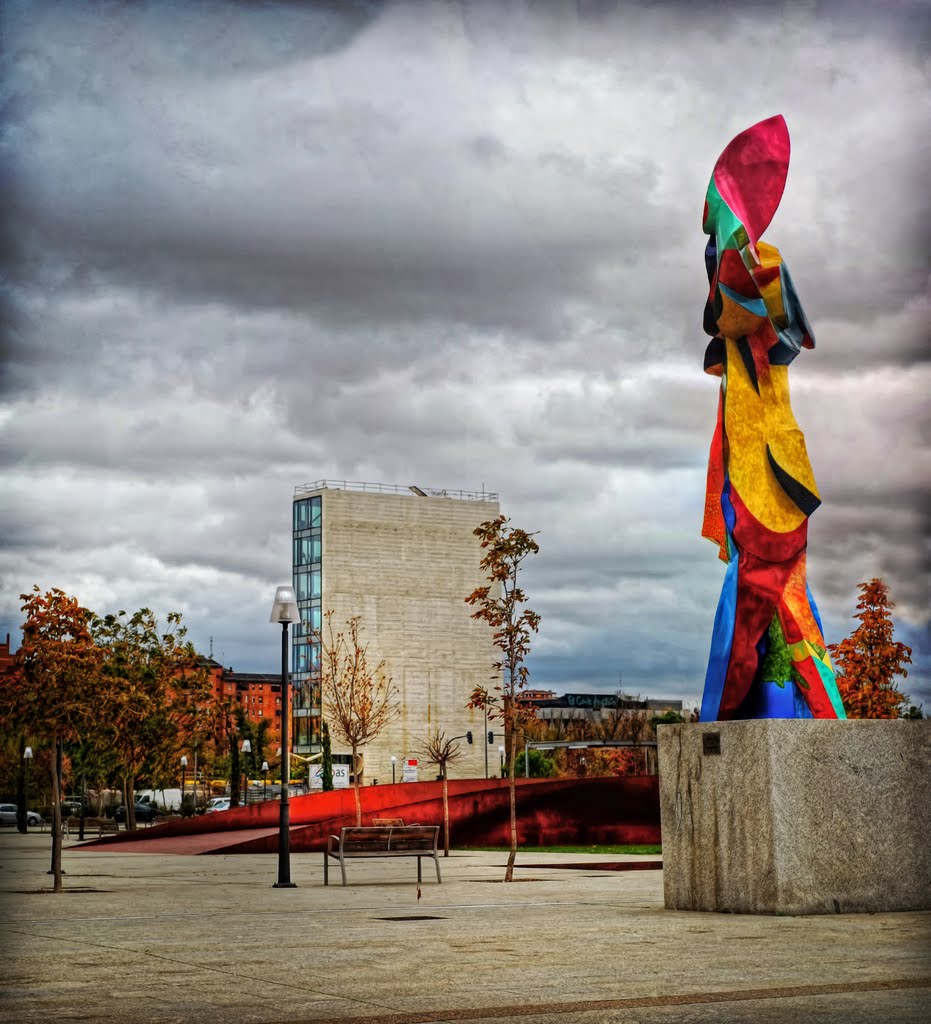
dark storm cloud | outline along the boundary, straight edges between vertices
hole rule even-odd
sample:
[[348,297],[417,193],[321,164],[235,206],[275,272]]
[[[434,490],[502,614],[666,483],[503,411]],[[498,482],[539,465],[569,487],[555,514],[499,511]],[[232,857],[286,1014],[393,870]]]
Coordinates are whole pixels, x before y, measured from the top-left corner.
[[265,590],[289,574],[288,504],[295,483],[326,477],[498,490],[515,523],[540,531],[543,553],[527,577],[544,617],[533,672],[553,682],[613,687],[620,671],[635,690],[698,695],[723,568],[698,534],[718,383],[703,375],[701,204],[715,157],[736,132],[779,110],[787,115],[794,146],[786,193],[768,236],[786,256],[819,343],[792,366],[793,398],[825,503],[812,520],[811,579],[831,636],[847,631],[857,581],[885,572],[910,636],[923,637],[917,687],[927,685],[927,566],[922,563],[927,452],[928,196],[926,4],[361,3],[5,5],[0,165],[5,196],[2,504],[8,534],[0,556],[6,606],[34,581],[74,589],[90,605],[180,608],[236,667],[266,667]]

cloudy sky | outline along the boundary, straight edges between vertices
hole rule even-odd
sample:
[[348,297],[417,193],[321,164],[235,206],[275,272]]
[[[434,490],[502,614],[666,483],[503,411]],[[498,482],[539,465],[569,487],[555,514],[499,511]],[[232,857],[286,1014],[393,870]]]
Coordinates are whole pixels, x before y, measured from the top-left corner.
[[793,398],[824,502],[811,521],[809,576],[831,643],[850,632],[858,582],[882,574],[896,602],[897,636],[916,649],[906,690],[931,709],[927,532],[928,431],[929,7],[925,2],[630,3],[610,0],[378,3],[4,3],[2,186],[4,192],[0,628],[18,644],[19,594],[33,585],[62,587],[96,610],[182,610],[194,643],[241,671],[274,670],[279,641],[266,619],[276,584],[290,578],[290,500],[296,484],[323,478],[496,491],[514,524],[539,532],[540,550],[525,585],[543,620],[531,665],[533,683],[566,690],[616,690],[698,701],[723,565],[699,532],[718,381],[704,374],[702,204],[713,161],[734,134],[774,112],[786,115],[794,146],[785,198],[767,235],[787,260],[819,342],[792,366]]

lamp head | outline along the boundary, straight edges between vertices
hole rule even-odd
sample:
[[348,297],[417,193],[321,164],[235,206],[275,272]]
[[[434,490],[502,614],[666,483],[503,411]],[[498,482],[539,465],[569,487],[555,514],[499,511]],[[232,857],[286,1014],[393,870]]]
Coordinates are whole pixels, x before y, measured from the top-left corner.
[[299,621],[300,615],[293,586],[282,585],[277,587],[274,601],[269,621],[277,623],[291,623]]
[[248,739],[243,740],[242,747],[241,746],[242,753],[251,753],[252,749],[251,741]]
[[182,755],[180,759],[180,763],[182,768],[186,768],[188,765],[188,760],[186,756]]
[[33,759],[34,756],[32,746],[26,746],[23,754],[23,758],[27,761]]

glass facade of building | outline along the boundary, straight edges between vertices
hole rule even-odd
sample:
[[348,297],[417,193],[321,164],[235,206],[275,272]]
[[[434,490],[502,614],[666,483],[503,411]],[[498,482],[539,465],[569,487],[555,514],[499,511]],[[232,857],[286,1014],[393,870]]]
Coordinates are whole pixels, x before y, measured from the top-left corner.
[[293,502],[293,579],[301,620],[293,629],[292,662],[292,743],[295,754],[317,753],[321,748],[321,722],[319,672],[320,668],[320,645],[318,641],[322,623],[322,495],[298,499]]

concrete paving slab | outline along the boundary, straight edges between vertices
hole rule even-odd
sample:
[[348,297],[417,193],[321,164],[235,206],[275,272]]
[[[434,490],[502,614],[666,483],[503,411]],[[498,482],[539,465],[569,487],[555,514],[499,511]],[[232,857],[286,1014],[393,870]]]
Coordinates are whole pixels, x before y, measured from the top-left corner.
[[526,1020],[564,1024],[603,1021],[926,1021],[931,997],[931,913],[779,917],[665,911],[660,869],[617,872],[547,866],[620,859],[537,853],[519,855],[516,883],[503,884],[504,854],[456,851],[443,861],[443,885],[426,873],[418,895],[415,863],[402,859],[351,862],[348,887],[322,885],[322,854],[292,855],[293,890],[275,890],[276,857],[267,855],[173,855],[65,849],[66,893],[47,894],[50,835],[0,832],[0,910],[4,924],[0,1022],[80,1021],[293,1024],[358,1020],[371,1024]]

